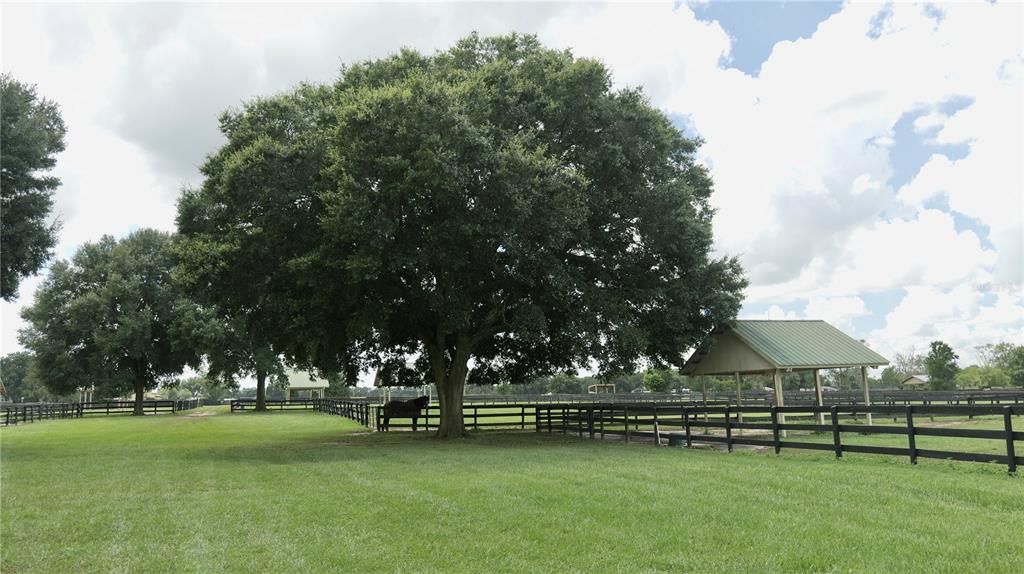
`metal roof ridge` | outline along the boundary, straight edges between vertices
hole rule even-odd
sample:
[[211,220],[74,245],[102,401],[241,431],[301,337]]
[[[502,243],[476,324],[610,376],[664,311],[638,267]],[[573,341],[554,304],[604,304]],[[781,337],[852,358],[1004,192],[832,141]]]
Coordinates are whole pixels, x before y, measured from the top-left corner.
[[827,321],[820,319],[735,319],[734,322],[773,322],[780,323],[787,322],[791,323],[798,322],[815,322],[824,323]]

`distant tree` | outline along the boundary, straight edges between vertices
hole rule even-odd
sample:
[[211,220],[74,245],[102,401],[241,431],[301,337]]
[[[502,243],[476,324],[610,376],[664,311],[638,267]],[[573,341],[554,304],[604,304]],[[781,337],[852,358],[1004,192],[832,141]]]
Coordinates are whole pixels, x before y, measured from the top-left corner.
[[228,395],[229,391],[237,389],[237,385],[233,385],[232,382],[226,382],[222,379],[201,375],[185,378],[179,382],[179,387],[188,393],[191,398],[201,398],[219,401]]
[[59,178],[41,174],[56,166],[56,154],[64,150],[65,126],[55,103],[37,95],[35,86],[23,84],[8,74],[1,74],[0,79],[0,192],[0,286],[0,297],[8,301],[16,300],[20,280],[36,273],[50,257],[57,240],[58,222],[48,222],[53,205],[52,194],[60,184]]
[[19,333],[22,344],[34,353],[40,377],[51,392],[71,392],[78,387],[95,384],[99,395],[116,396],[130,391],[135,393],[135,414],[141,415],[144,393],[180,374],[187,364],[199,368],[200,351],[188,335],[199,315],[196,308],[170,279],[173,263],[170,235],[153,230],[139,230],[119,242],[106,235],[98,243],[85,243],[69,262],[60,260],[52,265],[46,281],[36,292],[34,304],[22,311],[28,326]]
[[202,397],[204,389],[204,383],[208,380],[202,376],[194,376],[179,381],[178,386],[189,394],[193,398],[198,398]]
[[949,345],[941,341],[933,341],[930,345],[930,350],[925,359],[925,364],[929,378],[929,385],[932,390],[949,390],[956,389],[955,378],[960,369],[957,365],[958,356]]
[[995,346],[994,344],[985,344],[974,347],[979,362],[979,366],[986,367],[994,366],[996,357]]
[[822,371],[822,377],[826,386],[830,386],[840,390],[857,390],[862,388],[862,383],[860,377],[860,372],[858,368],[844,368],[842,369],[828,369]]
[[[280,388],[285,388],[287,381],[283,359],[266,340],[252,333],[246,320],[240,317],[235,318],[220,316],[213,321],[219,328],[205,346],[208,365],[207,376],[217,381],[219,385],[230,389],[237,388],[241,378],[254,377],[257,383],[255,396],[256,402],[254,410],[259,411],[268,410],[266,406],[268,383],[275,384]],[[189,293],[195,297],[199,292],[193,288]]]
[[901,382],[905,379],[894,367],[891,366],[884,368],[881,374],[881,386],[890,389],[897,388]]
[[548,392],[559,394],[578,394],[586,392],[581,380],[573,374],[563,373],[558,373],[547,378]]
[[585,392],[587,384],[601,383],[604,384],[614,384],[616,388],[616,393],[628,393],[636,391],[643,388],[643,372],[619,372],[621,373],[608,374],[596,377],[594,383],[587,383],[581,380],[581,388]]
[[1004,370],[994,366],[982,367],[972,365],[960,371],[955,378],[956,386],[960,388],[999,388],[1009,386],[1011,382],[1010,378]]
[[353,386],[346,383],[340,375],[335,375],[328,379],[329,384],[325,392],[325,397],[343,398],[352,396]]
[[1001,388],[1011,386],[1012,380],[1008,373],[1004,370],[998,367],[983,367],[981,370],[981,382],[983,388]]
[[542,47],[535,37],[514,35],[484,40],[473,35],[447,51],[428,57],[411,50],[347,67],[333,88],[303,86],[290,93],[254,101],[220,119],[226,142],[203,166],[204,183],[181,198],[177,224],[197,255],[188,259],[204,283],[216,285],[216,302],[230,316],[245,316],[255,333],[293,361],[344,374],[349,381],[397,355],[424,357],[441,405],[439,437],[464,435],[462,404],[465,385],[516,382],[597,365],[602,374],[632,373],[642,358],[657,366],[675,365],[713,329],[734,319],[746,284],[737,260],[712,258],[712,179],[695,155],[699,142],[688,139],[636,89],[613,90],[610,72],[601,62]]
[[40,382],[35,368],[33,356],[27,352],[16,352],[3,356],[0,360],[0,378],[7,392],[7,398],[13,402],[40,402],[49,401],[54,398]]
[[1012,385],[1019,386],[1024,386],[1024,345],[1015,345],[1011,343],[1004,342],[993,345],[992,354],[992,361],[993,365],[1003,370],[1008,376]]
[[901,353],[896,353],[891,367],[899,377],[901,381],[915,374],[922,374],[926,371],[925,356],[918,354],[915,348],[912,347],[905,352]]
[[652,369],[647,370],[644,374],[643,379],[643,384],[645,389],[651,392],[658,393],[668,392],[671,386],[671,381],[666,374],[667,369]]

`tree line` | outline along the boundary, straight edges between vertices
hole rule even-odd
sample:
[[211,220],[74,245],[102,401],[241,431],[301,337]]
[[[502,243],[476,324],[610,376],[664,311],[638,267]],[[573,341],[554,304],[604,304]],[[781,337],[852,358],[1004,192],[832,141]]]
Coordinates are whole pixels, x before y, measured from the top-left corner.
[[987,344],[975,347],[978,363],[962,368],[958,365],[959,355],[944,341],[932,341],[927,354],[920,354],[913,348],[901,353],[897,353],[891,365],[881,372],[883,385],[894,388],[913,375],[927,375],[930,390],[979,389],[1017,386],[1024,387],[1024,346],[1006,342]]
[[[695,156],[701,142],[685,136],[637,88],[613,88],[610,70],[601,62],[542,46],[534,36],[479,37],[474,34],[431,56],[410,50],[345,66],[333,84],[304,84],[282,94],[254,99],[220,116],[220,129],[227,142],[201,165],[202,184],[183,190],[177,206],[176,234],[141,229],[119,240],[109,237],[81,246],[70,260],[56,262],[23,315],[28,325],[19,335],[47,389],[59,393],[94,384],[105,393],[134,392],[140,413],[143,392],[175,379],[187,366],[228,382],[249,375],[257,380],[257,401],[264,400],[266,385],[290,365],[354,383],[360,373],[374,368],[388,380],[435,385],[442,409],[439,437],[463,435],[462,399],[466,386],[517,383],[594,366],[605,377],[635,372],[641,364],[662,368],[682,366],[685,351],[737,315],[746,281],[736,258],[712,256],[712,178]],[[16,252],[9,234],[8,197],[34,196],[36,220],[46,220],[55,178],[4,182],[4,254]],[[29,175],[48,170],[63,143],[63,125],[51,120],[37,142]],[[4,268],[4,296],[15,293],[16,278],[40,269],[37,251],[49,255],[57,229],[51,225],[21,267]],[[56,109],[29,90],[28,109]],[[4,121],[4,160],[11,151]]]

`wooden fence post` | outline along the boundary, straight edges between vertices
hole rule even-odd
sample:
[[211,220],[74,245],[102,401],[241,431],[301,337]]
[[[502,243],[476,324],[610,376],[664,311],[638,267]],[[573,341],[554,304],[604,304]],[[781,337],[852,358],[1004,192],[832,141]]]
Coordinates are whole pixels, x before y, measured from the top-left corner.
[[908,437],[908,443],[909,455],[911,464],[917,464],[917,455],[915,429],[913,419],[913,406],[909,404],[906,408],[906,421]]
[[690,423],[690,412],[688,407],[684,407],[684,411],[683,422],[685,434],[686,446],[688,447],[692,447],[692,439]]
[[727,452],[733,452],[732,431],[730,419],[730,407],[726,406],[724,411],[725,419],[725,428],[726,436]]
[[628,404],[623,406],[623,411],[624,415],[623,417],[625,424],[625,442],[629,443],[630,439],[630,434],[629,411]]
[[834,405],[830,407],[830,414],[833,434],[834,450],[836,458],[841,458],[842,454],[841,435],[838,416],[838,407]]
[[1004,425],[1006,440],[1006,448],[1008,460],[1008,470],[1010,474],[1015,474],[1017,466],[1016,462],[1012,421],[1012,414],[1013,408],[1009,406],[1004,407]]
[[779,454],[781,449],[780,438],[780,433],[777,406],[773,405],[770,411],[771,415],[773,438],[773,443],[775,454]]
[[660,429],[658,411],[658,407],[656,403],[653,408],[654,418],[653,422],[654,432],[654,446],[660,446]]

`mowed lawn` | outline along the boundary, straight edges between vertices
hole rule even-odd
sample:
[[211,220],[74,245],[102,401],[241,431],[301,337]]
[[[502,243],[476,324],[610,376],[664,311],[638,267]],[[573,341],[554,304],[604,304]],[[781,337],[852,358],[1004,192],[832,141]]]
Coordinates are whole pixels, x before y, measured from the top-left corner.
[[896,457],[862,456],[836,460],[825,452],[733,453],[666,448],[527,433],[490,433],[448,443],[409,433],[370,434],[346,419],[314,413],[228,414],[221,409],[169,415],[42,422],[0,430],[1,572],[22,572],[617,572],[1024,572],[1024,478],[1007,476],[1005,466],[923,460],[916,468]]

